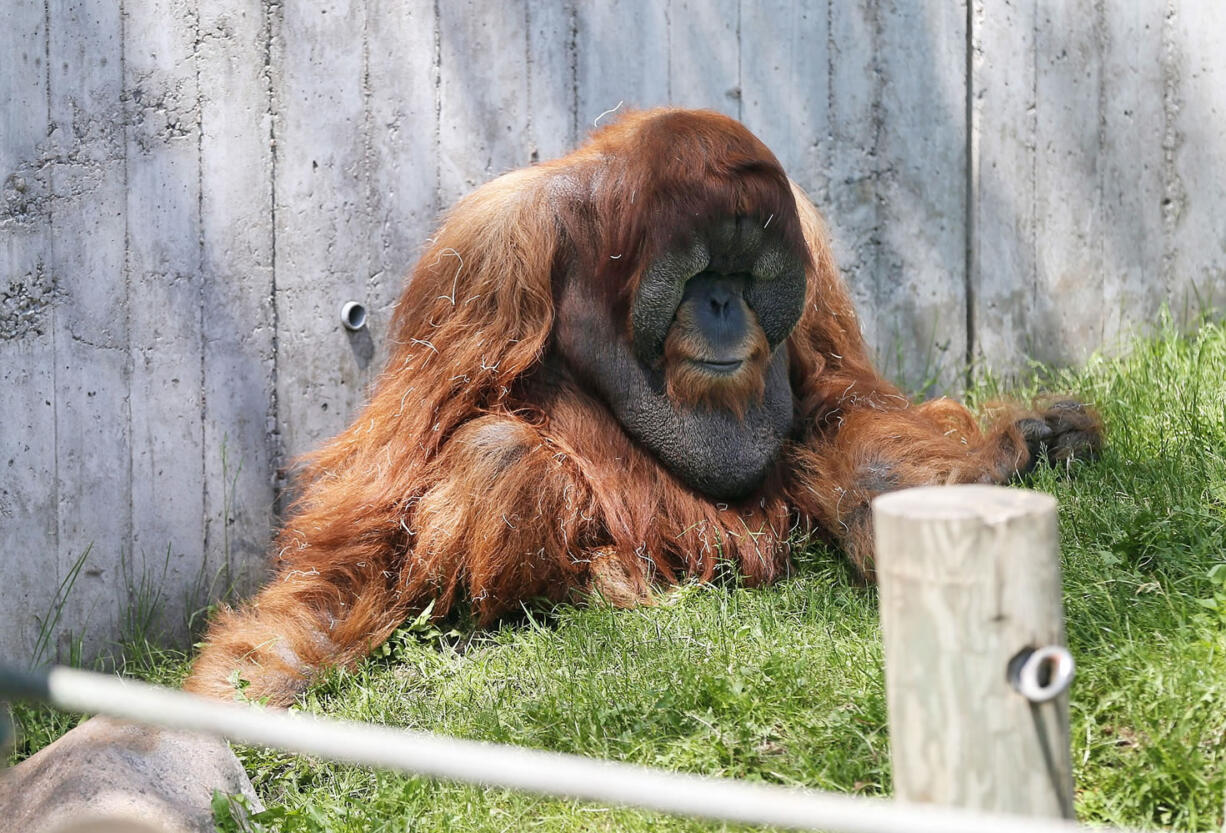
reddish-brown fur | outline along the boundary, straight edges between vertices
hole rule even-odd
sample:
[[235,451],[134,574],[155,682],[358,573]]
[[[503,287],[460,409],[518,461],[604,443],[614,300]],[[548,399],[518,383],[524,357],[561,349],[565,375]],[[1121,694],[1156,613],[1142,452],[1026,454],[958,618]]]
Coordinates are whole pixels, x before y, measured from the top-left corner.
[[[803,193],[789,184],[771,153],[737,123],[712,113],[654,111],[626,115],[566,158],[501,176],[454,207],[416,267],[396,311],[391,357],[368,405],[349,428],[310,457],[302,475],[302,493],[276,542],[276,576],[250,604],[218,615],[186,687],[220,697],[234,696],[235,672],[250,683],[246,695],[284,704],[322,667],[351,662],[383,640],[404,619],[432,602],[438,616],[466,597],[479,621],[486,624],[533,598],[561,600],[577,589],[594,589],[621,606],[643,601],[652,586],[691,576],[708,580],[721,559],[734,564],[750,585],[771,582],[789,569],[788,539],[798,526],[840,541],[857,570],[871,577],[872,551],[867,502],[880,491],[925,483],[1004,482],[1029,461],[1016,410],[998,413],[986,431],[963,406],[945,399],[914,406],[872,368],[851,302],[831,256],[821,219]],[[738,214],[780,224],[782,235],[810,253],[804,314],[787,342],[798,429],[753,497],[732,505],[708,499],[684,485],[632,440],[597,397],[552,362],[557,270],[594,276],[586,290],[629,339],[629,305],[646,266],[698,224]],[[712,394],[682,374],[669,379],[679,397],[736,406],[760,391],[765,351],[725,392]],[[699,348],[673,343],[665,349],[666,362]],[[1097,423],[1088,412],[1081,426],[1096,439]]]

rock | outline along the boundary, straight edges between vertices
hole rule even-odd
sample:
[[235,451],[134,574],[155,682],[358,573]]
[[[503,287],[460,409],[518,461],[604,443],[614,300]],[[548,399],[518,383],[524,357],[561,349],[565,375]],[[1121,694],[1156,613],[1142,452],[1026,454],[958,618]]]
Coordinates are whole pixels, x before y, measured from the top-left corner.
[[0,773],[0,831],[10,833],[65,833],[89,830],[125,830],[134,833],[214,833],[211,806],[213,790],[245,795],[253,808],[262,809],[246,773],[224,740],[183,732],[144,727],[100,717],[89,720],[12,769]]

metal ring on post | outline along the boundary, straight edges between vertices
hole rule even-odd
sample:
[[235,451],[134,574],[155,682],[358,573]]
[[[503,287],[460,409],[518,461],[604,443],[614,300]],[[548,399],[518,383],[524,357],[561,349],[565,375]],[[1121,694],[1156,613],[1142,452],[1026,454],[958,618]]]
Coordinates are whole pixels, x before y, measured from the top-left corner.
[[342,307],[340,315],[342,324],[347,330],[356,332],[366,326],[367,320],[367,311],[364,305],[355,301],[350,301],[345,303]]
[[1012,664],[1010,680],[1015,689],[1032,703],[1042,703],[1052,700],[1068,689],[1075,675],[1075,663],[1067,648],[1060,646],[1046,646],[1017,656]]

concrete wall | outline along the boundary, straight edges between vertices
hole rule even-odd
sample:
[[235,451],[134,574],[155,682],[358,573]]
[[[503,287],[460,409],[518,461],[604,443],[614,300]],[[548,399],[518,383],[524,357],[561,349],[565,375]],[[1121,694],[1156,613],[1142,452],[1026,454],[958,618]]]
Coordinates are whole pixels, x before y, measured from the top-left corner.
[[[1033,358],[1072,363],[1153,318],[1163,301],[1180,310],[1226,299],[1226,6],[1216,0],[1167,0],[1163,3],[990,0],[897,4],[871,0],[442,0],[324,0],[300,4],[253,0],[7,0],[0,40],[0,627],[0,656],[30,658],[44,629],[52,656],[82,637],[87,652],[104,650],[123,624],[157,603],[172,631],[183,632],[182,616],[231,584],[245,590],[258,577],[281,485],[276,469],[344,426],[380,365],[388,316],[404,275],[441,208],[499,172],[565,152],[606,109],[667,103],[714,108],[738,117],[766,141],[827,214],[868,335],[888,372],[912,384],[955,385],[968,355],[1006,372]],[[355,336],[338,327],[338,307],[352,298],[371,308],[371,327]],[[54,627],[57,589],[89,550]]]

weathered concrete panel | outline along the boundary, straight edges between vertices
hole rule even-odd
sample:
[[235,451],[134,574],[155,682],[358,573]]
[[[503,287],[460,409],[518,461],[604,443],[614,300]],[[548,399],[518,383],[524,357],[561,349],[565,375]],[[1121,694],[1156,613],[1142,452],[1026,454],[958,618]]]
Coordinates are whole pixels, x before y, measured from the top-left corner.
[[[1194,317],[1201,307],[1221,309],[1226,303],[1226,140],[1226,6],[1218,0],[1178,0],[1165,17],[1162,37],[1165,73],[1163,158],[1164,168],[1163,212],[1167,237],[1162,273],[1174,311],[1182,321]],[[1144,321],[1145,309],[1138,309],[1138,316]]]
[[[1163,31],[1165,11],[1159,3],[1116,4],[1100,18],[1099,95],[1100,145],[1097,150],[1097,170],[1102,216],[1092,233],[1091,244],[1101,248],[1101,298],[1096,304],[1101,323],[1083,336],[1085,340],[1076,347],[1081,353],[1098,348],[1118,349],[1140,321],[1148,320],[1170,296],[1159,265],[1163,262],[1163,164],[1164,126]],[[1067,199],[1072,183],[1053,184]]]
[[684,107],[714,109],[736,118],[740,118],[741,102],[741,68],[740,63],[741,5],[739,0],[669,0],[668,9],[669,103]]
[[527,4],[527,29],[526,58],[528,75],[527,92],[529,105],[528,142],[529,160],[533,162],[555,158],[566,153],[575,145],[579,128],[576,116],[577,74],[576,55],[578,33],[577,6],[582,0],[537,0]]
[[530,110],[527,55],[528,29],[527,0],[460,0],[439,5],[440,74],[439,147],[440,172],[439,185],[442,206],[449,206],[484,182],[529,162],[527,127]]
[[273,210],[273,100],[268,65],[274,19],[259,0],[226,0],[200,4],[197,66],[200,77],[200,195],[204,421],[204,555],[200,568],[208,593],[250,589],[261,575],[273,521],[274,477],[280,460],[276,405]]
[[1170,295],[1156,267],[1162,260],[1163,143],[1165,117],[1162,38],[1165,13],[1159,6],[1096,7],[1092,14],[1079,4],[1051,3],[1041,6],[1036,26],[1037,105],[1034,212],[1036,229],[1036,286],[1025,346],[1012,345],[1011,351],[1054,363],[1080,362],[1096,349],[1118,347],[1121,339],[1147,327],[1150,317]]
[[837,256],[860,310],[863,329],[883,371],[914,389],[955,387],[965,361],[966,164],[965,71],[966,11],[962,3],[926,7],[831,3],[828,27],[828,132],[821,138],[820,153],[828,173],[819,203],[829,219]]
[[369,11],[363,0],[335,0],[323,3],[283,5],[274,47],[273,87],[276,104],[276,209],[277,407],[283,447],[290,458],[304,453],[340,431],[359,408],[372,373],[373,343],[350,339],[340,324],[339,311],[347,300],[367,302],[366,289],[371,273],[366,233],[371,221],[368,202],[369,124],[366,117],[366,38]]
[[821,157],[829,173],[827,191],[817,201],[828,222],[836,258],[849,285],[861,319],[862,328],[871,346],[881,344],[877,311],[877,279],[881,245],[879,222],[880,173],[884,162],[879,155],[881,72],[879,64],[878,16],[875,4],[829,2],[826,57],[828,80],[827,120],[829,127],[821,147]]
[[386,345],[385,334],[393,306],[402,289],[407,272],[423,248],[439,213],[438,140],[436,117],[439,101],[439,80],[436,47],[437,23],[432,5],[408,4],[392,0],[380,0],[369,5],[372,25],[368,27],[367,75],[371,147],[368,197],[373,224],[368,233],[372,273],[367,288],[371,317],[370,329],[377,346],[375,364],[382,366]]
[[[129,599],[126,614],[142,627],[147,623],[167,626],[183,640],[188,630],[179,610],[168,616],[163,597],[173,598],[202,577],[204,527],[204,467],[200,234],[199,102],[194,55],[198,22],[174,0],[128,0],[124,7],[124,74],[128,303],[130,450],[131,543],[119,588]],[[154,612],[166,621],[150,621]]]
[[1037,278],[1037,226],[1034,211],[1037,152],[1037,79],[1034,55],[1037,0],[1009,3],[996,0],[972,0],[970,167],[969,177],[972,233],[970,263],[974,358],[977,362],[1007,370],[1018,367],[1022,345],[1030,346]]
[[1217,138],[1226,120],[1226,53],[1220,45],[1226,22],[1220,3],[1096,5],[1037,0],[1028,4],[979,3],[976,21],[975,84],[977,159],[974,289],[976,358],[985,365],[1005,372],[1023,370],[1028,359],[1059,363],[1082,362],[1094,349],[1119,349],[1126,339],[1149,330],[1163,303],[1169,303],[1178,321],[1192,321],[1203,306],[1220,306],[1226,295],[1226,233],[1222,143]]
[[1090,9],[1074,1],[1051,0],[1038,8],[1035,24],[1035,148],[1033,196],[1035,277],[1028,319],[1024,322],[1025,354],[1046,361],[1065,361],[1082,357],[1102,340],[1104,270],[1102,221],[1104,214],[1099,152],[1103,142],[1103,82],[1099,57],[1103,50],[1101,8]]
[[62,580],[76,561],[91,546],[90,556],[66,602],[58,647],[65,653],[73,637],[83,640],[86,651],[100,650],[113,636],[116,613],[127,600],[121,575],[132,540],[129,316],[130,312],[126,258],[128,181],[125,163],[121,12],[118,6],[73,0],[50,0],[50,131],[52,193],[50,267],[63,293],[55,314],[55,352],[57,555],[54,581]]
[[872,339],[881,369],[913,389],[956,389],[966,361],[966,7],[964,2],[928,4],[901,4],[878,14],[881,85],[877,132],[878,190],[880,250],[876,268],[875,333]]
[[59,281],[50,263],[50,173],[45,164],[48,111],[47,24],[43,1],[17,0],[8,6],[6,25],[0,28],[0,54],[8,56],[0,81],[0,275],[0,419],[0,569],[4,590],[0,595],[0,652],[10,656],[32,656],[39,633],[39,618],[48,614],[56,587],[50,577],[57,573],[57,519],[55,489],[55,359],[53,334]]
[[822,154],[830,132],[830,54],[829,19],[824,5],[794,0],[771,0],[742,10],[740,30],[740,120],[774,151],[787,173],[819,204],[827,200],[829,189],[829,167]]
[[577,103],[576,123],[579,139],[590,132],[600,115],[618,107],[636,109],[669,104],[668,4],[654,0],[612,0],[603,3],[577,2],[575,6],[576,45],[575,52]]

